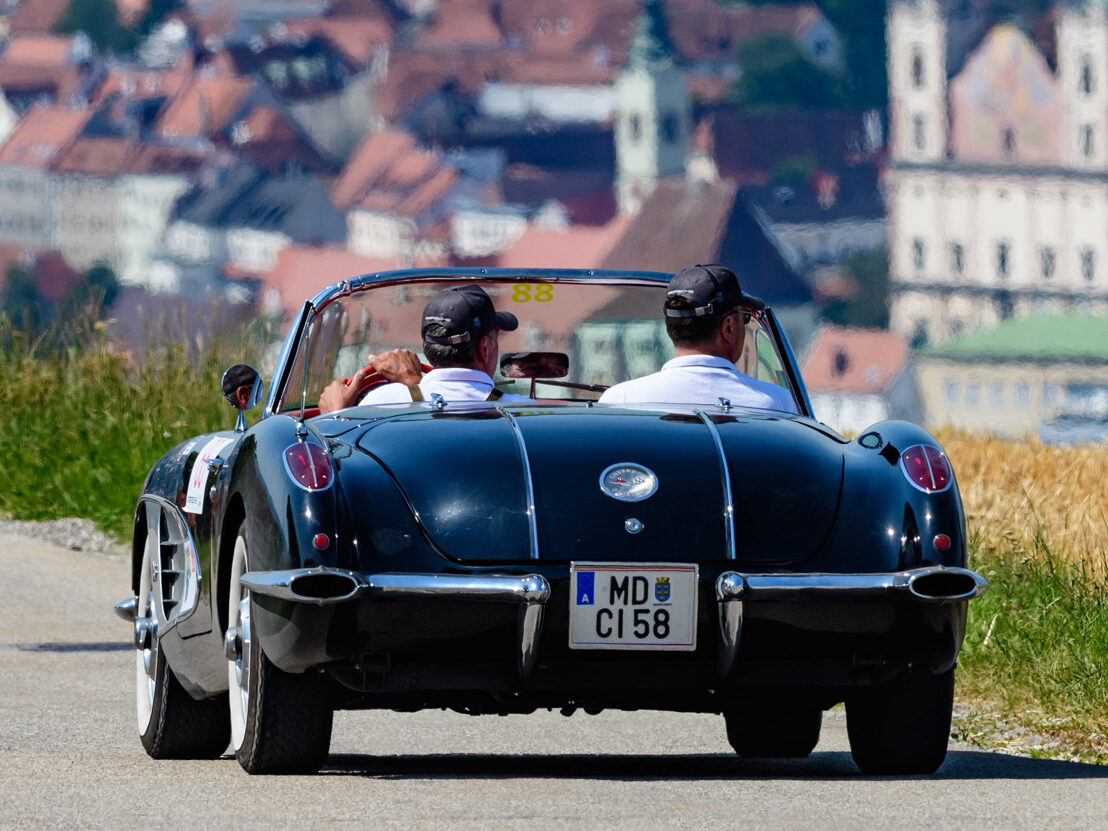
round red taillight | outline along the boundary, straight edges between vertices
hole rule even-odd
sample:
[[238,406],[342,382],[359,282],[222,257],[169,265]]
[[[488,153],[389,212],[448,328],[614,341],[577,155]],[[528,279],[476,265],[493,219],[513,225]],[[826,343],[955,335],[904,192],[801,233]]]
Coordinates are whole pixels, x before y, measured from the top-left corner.
[[926,492],[938,492],[946,490],[953,482],[953,474],[949,461],[943,452],[935,447],[927,445],[914,445],[903,451],[900,460],[901,468],[905,476],[915,487]]
[[329,537],[326,534],[320,533],[313,538],[313,545],[316,549],[321,551],[326,549],[330,543]]
[[941,552],[944,552],[950,549],[951,545],[951,538],[945,534],[939,534],[934,537],[933,542],[935,549]]
[[330,457],[321,446],[308,442],[299,442],[285,449],[284,458],[286,469],[293,481],[302,488],[309,491],[323,490],[329,487],[333,480],[333,468]]

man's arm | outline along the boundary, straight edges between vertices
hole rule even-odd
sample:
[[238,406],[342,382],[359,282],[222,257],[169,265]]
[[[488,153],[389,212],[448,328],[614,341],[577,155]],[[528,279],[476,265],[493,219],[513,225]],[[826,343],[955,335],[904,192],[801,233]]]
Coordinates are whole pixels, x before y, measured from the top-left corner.
[[[417,355],[409,349],[394,349],[382,353],[369,355],[368,364],[384,381],[396,382],[409,386],[420,382],[422,375],[422,367]],[[330,383],[321,394],[319,402],[320,413],[326,413],[352,406],[358,403],[362,385],[367,374],[365,369],[359,369],[349,380],[340,378]]]

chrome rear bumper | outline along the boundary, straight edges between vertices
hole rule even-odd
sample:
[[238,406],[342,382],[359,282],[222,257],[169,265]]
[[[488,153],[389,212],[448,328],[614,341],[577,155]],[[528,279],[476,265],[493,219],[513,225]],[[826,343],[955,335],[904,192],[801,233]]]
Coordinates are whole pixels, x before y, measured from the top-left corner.
[[[529,675],[535,664],[546,604],[551,594],[550,582],[542,575],[365,574],[341,569],[323,567],[280,571],[252,572],[243,575],[242,584],[258,594],[293,602],[323,606],[364,598],[420,598],[439,597],[457,600],[519,604],[517,667],[521,678]],[[964,568],[934,566],[902,571],[866,574],[814,574],[722,572],[715,582],[720,634],[717,671],[724,676],[734,665],[741,637],[744,603],[750,600],[861,599],[897,598],[909,603],[942,604],[965,602],[984,593],[989,584],[981,575]]]

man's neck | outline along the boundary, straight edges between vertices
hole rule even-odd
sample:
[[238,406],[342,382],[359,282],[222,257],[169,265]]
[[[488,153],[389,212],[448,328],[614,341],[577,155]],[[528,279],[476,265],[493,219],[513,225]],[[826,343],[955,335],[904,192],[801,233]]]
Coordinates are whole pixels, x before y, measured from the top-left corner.
[[702,356],[706,356],[717,357],[727,359],[726,355],[721,353],[721,350],[717,350],[709,347],[675,346],[675,357]]

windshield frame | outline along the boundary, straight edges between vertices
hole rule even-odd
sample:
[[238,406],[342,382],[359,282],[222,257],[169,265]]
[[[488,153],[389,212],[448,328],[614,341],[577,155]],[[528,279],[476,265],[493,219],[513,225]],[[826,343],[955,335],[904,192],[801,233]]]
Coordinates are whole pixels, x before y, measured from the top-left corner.
[[[387,286],[444,282],[456,283],[465,281],[507,283],[536,282],[639,286],[654,286],[667,284],[673,275],[667,272],[596,269],[571,269],[441,268],[437,269],[405,269],[368,273],[338,281],[324,288],[304,304],[292,323],[281,350],[261,418],[277,414],[279,404],[295,392],[291,386],[301,383],[300,411],[285,411],[287,415],[296,412],[299,418],[307,410],[303,386],[307,375],[299,380],[292,377],[299,356],[306,347],[314,323],[331,304],[342,298]],[[801,415],[812,417],[811,404],[801,378],[794,354],[771,308],[749,311],[763,322],[782,364]]]

